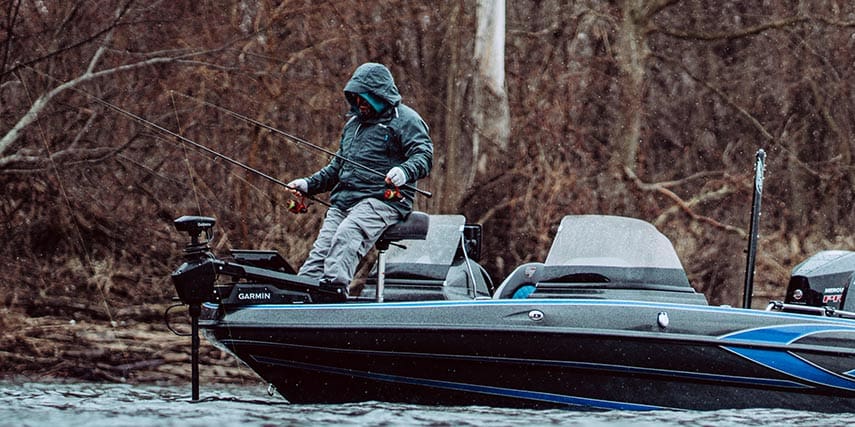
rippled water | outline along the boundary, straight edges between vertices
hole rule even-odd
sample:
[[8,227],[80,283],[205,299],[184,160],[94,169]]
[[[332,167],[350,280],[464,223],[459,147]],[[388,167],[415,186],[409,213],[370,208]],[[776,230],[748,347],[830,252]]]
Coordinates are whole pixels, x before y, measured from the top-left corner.
[[549,425],[576,426],[729,426],[784,425],[838,426],[855,424],[855,414],[826,414],[779,410],[737,410],[719,411],[583,412],[568,410],[527,410],[481,407],[434,407],[376,402],[340,405],[291,405],[277,395],[269,396],[264,386],[202,386],[200,402],[191,403],[189,387],[144,386],[120,384],[70,383],[29,383],[22,381],[0,381],[0,426],[218,426],[326,425],[439,426],[526,426]]

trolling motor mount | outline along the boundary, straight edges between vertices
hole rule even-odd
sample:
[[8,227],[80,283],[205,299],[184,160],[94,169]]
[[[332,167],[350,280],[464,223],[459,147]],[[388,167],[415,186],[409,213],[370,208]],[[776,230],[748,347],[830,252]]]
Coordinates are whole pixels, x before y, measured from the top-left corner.
[[178,231],[186,232],[190,237],[190,241],[184,249],[185,261],[177,270],[172,273],[172,280],[181,301],[189,305],[198,305],[210,300],[213,296],[214,286],[217,275],[213,256],[208,245],[213,236],[212,229],[216,222],[215,218],[198,216],[182,216],[174,221],[175,226]]

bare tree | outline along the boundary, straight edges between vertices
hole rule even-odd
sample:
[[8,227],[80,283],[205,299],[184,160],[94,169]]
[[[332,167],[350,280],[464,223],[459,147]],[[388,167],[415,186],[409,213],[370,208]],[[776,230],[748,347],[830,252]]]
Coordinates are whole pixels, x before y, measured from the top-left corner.
[[[225,2],[30,2],[13,0],[2,3],[0,102],[2,216],[9,245],[0,255],[13,266],[19,257],[45,269],[46,294],[68,293],[58,283],[83,282],[97,269],[120,271],[132,281],[161,276],[173,245],[180,245],[168,222],[184,212],[216,215],[222,228],[220,246],[276,247],[296,263],[302,259],[319,224],[320,212],[295,218],[282,209],[287,195],[250,175],[239,173],[107,110],[76,90],[87,91],[284,180],[317,171],[329,158],[300,149],[270,133],[174,94],[178,92],[216,103],[334,150],[347,107],[340,89],[356,67],[367,60],[389,65],[407,102],[425,116],[435,142],[436,160],[432,176],[423,183],[436,197],[416,200],[419,210],[462,214],[485,225],[485,263],[499,280],[521,261],[542,260],[563,214],[602,213],[635,216],[653,221],[675,241],[694,284],[717,303],[735,303],[740,281],[752,154],[762,145],[769,154],[769,172],[760,244],[758,289],[772,295],[788,270],[813,249],[848,245],[849,211],[855,198],[852,147],[852,4],[833,0],[815,2],[753,1],[539,1],[369,2],[257,1]],[[90,257],[89,267],[62,276],[46,267],[61,257]],[[151,230],[131,249],[124,231],[139,226]]]
[[[48,87],[41,94],[27,90],[27,97],[31,102],[30,106],[5,133],[0,139],[0,169],[21,169],[44,168],[46,161],[70,160],[81,161],[102,159],[109,153],[118,151],[122,146],[114,146],[82,148],[72,144],[49,153],[32,154],[39,151],[25,145],[10,153],[11,147],[18,141],[22,131],[33,123],[59,95],[69,91],[85,94],[89,93],[78,88],[91,81],[111,78],[116,74],[157,65],[175,63],[194,63],[193,58],[221,51],[222,47],[214,49],[179,49],[138,53],[133,60],[113,66],[101,67],[105,53],[116,50],[111,44],[116,30],[126,24],[122,21],[133,2],[117,5],[112,21],[108,23],[106,32],[101,31],[97,34],[87,37],[89,44],[95,48],[94,52],[87,61],[86,67],[80,70],[78,75],[63,79],[58,78],[38,69],[38,64],[60,54],[56,52],[49,53],[40,58],[30,59],[24,64],[19,60],[15,62],[12,70],[3,74],[19,76],[23,73],[31,73],[47,82]],[[16,81],[5,81],[9,85],[23,85],[23,78]],[[7,53],[12,42],[11,37],[5,43]]]
[[474,127],[472,137],[472,149],[475,168],[471,169],[467,182],[474,182],[475,172],[481,175],[490,175],[488,169],[506,169],[510,129],[510,120],[505,78],[505,2],[501,0],[479,0],[476,7],[477,22],[474,53],[475,63],[475,74],[472,112]]

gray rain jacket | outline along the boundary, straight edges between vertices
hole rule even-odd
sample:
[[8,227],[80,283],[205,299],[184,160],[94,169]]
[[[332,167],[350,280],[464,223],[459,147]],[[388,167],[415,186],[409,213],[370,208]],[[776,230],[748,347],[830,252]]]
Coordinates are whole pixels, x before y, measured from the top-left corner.
[[[387,188],[383,178],[391,168],[397,166],[404,170],[408,178],[408,184],[414,185],[417,180],[427,176],[432,166],[433,148],[427,125],[416,111],[401,103],[401,97],[390,72],[383,64],[367,63],[358,67],[344,89],[345,95],[351,107],[348,120],[344,126],[337,155],[352,161],[346,161],[339,157],[334,157],[329,164],[307,179],[309,195],[331,191],[331,204],[340,209],[347,210],[365,198],[374,198],[382,200],[398,211],[402,218],[411,213],[415,191],[404,188],[400,189],[404,196],[403,201],[384,200],[384,192]],[[355,103],[356,95],[366,93],[384,103],[383,109],[370,118],[362,118]],[[382,176],[364,169],[361,165],[381,173]]]

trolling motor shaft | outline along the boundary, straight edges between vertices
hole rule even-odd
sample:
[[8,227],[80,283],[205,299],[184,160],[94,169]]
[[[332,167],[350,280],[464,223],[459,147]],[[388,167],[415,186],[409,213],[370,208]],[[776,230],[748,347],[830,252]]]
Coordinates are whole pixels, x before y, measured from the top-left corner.
[[184,249],[185,261],[171,276],[176,291],[181,302],[188,305],[191,319],[191,367],[192,401],[199,401],[199,350],[200,346],[199,331],[199,321],[202,303],[212,300],[214,292],[214,285],[217,276],[213,255],[208,244],[213,236],[212,230],[216,222],[214,218],[190,216],[183,216],[173,221],[176,229],[187,233],[190,237],[190,241]]
[[212,239],[214,226],[216,222],[215,218],[199,216],[183,216],[173,221],[177,230],[188,234],[189,242],[184,249],[184,262],[171,274],[171,279],[181,302],[188,305],[192,323],[192,369],[193,401],[198,400],[199,394],[198,364],[199,342],[199,321],[202,311],[202,303],[211,302],[227,305],[228,301],[221,301],[215,292],[215,285],[220,274],[234,279],[249,282],[249,286],[269,285],[277,289],[283,289],[290,298],[295,298],[304,303],[319,303],[342,302],[347,300],[347,294],[341,287],[329,286],[314,279],[304,277],[251,262],[243,263],[219,259],[212,253],[209,244]]

